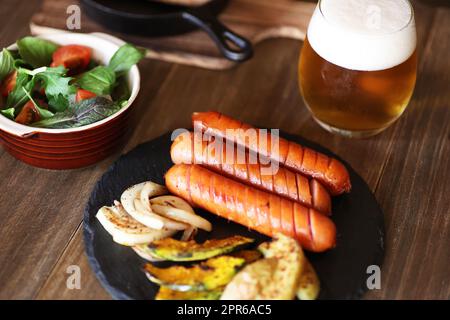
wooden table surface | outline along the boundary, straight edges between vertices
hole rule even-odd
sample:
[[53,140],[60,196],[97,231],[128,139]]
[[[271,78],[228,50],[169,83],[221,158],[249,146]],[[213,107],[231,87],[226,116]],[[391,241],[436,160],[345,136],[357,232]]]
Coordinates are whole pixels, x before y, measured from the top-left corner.
[[[222,72],[204,70],[149,60],[141,62],[142,87],[138,103],[142,118],[123,152],[175,128],[189,126],[190,114],[194,111],[216,109],[251,123],[274,128],[300,135],[323,145],[343,157],[367,182],[384,211],[386,228],[385,259],[382,269],[381,290],[370,291],[364,297],[368,299],[450,299],[450,293],[450,132],[450,7],[430,7],[420,2],[415,2],[416,22],[418,28],[419,76],[413,100],[400,120],[382,134],[366,140],[353,140],[334,136],[322,130],[313,122],[300,97],[297,85],[297,64],[301,43],[290,40],[269,40],[258,45],[252,60],[234,69]],[[89,168],[61,172],[36,169],[21,163],[0,149],[0,299],[110,299],[92,273],[84,253],[82,237],[82,213],[93,185],[118,155]],[[0,48],[29,33],[28,22],[32,13],[41,5],[39,1],[3,0],[0,15]],[[81,267],[81,289],[69,290],[66,285],[67,269],[71,264]]]

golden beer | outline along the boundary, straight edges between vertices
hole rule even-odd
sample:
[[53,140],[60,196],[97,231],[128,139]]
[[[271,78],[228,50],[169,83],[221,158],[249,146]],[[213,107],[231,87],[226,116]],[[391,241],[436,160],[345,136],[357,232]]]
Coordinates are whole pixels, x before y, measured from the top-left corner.
[[[341,31],[337,22],[324,15],[323,4],[335,0],[321,0],[308,30],[308,35],[304,43],[299,63],[299,82],[302,95],[315,120],[327,130],[348,136],[368,136],[381,132],[400,117],[408,104],[413,92],[416,80],[417,62],[414,21],[411,6],[395,7],[396,10],[411,10],[408,24],[396,23],[403,28],[398,31],[377,30],[367,34],[361,31],[361,22],[355,31],[350,21]],[[360,0],[363,8],[373,2],[370,0]],[[313,36],[317,47],[321,54],[316,51],[310,41]],[[408,3],[403,0],[392,0],[392,3]],[[347,13],[355,16],[354,8]],[[331,28],[322,26],[333,22]],[[329,8],[328,14],[337,13]],[[393,8],[383,8],[384,12]],[[326,41],[332,42],[332,45],[327,45]],[[335,2],[342,4],[345,0]],[[404,12],[404,20],[408,19]],[[394,54],[389,54],[390,49]]]

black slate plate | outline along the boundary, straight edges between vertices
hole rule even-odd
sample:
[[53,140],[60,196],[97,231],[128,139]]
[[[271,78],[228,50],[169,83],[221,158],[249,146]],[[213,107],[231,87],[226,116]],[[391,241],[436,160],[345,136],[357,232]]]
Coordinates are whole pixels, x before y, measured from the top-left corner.
[[[86,207],[84,217],[84,236],[86,252],[91,266],[100,282],[115,299],[153,299],[159,288],[147,280],[142,270],[145,261],[136,255],[132,249],[116,244],[95,217],[99,208],[105,205],[111,205],[122,193],[126,188],[134,184],[149,180],[163,184],[163,175],[172,165],[169,152],[171,142],[169,133],[156,139],[138,146],[130,152],[120,157],[109,169],[96,184]],[[384,250],[384,228],[383,215],[373,195],[362,178],[347,164],[353,188],[351,193],[334,198],[332,218],[336,224],[338,232],[337,247],[329,252],[317,254],[307,254],[321,279],[321,299],[358,299],[367,289],[367,267],[371,265],[381,266]],[[207,238],[219,238],[239,234],[255,238],[259,242],[268,240],[268,238],[241,226],[201,210],[195,210],[214,224],[212,234],[200,233],[197,238],[201,241]],[[297,136],[283,135],[287,138],[337,158],[331,151]]]

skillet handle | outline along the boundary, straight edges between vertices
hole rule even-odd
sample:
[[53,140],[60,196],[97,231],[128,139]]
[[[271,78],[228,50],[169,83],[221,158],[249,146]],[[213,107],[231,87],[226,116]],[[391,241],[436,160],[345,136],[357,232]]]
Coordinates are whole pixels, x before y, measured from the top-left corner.
[[[200,28],[207,33],[217,45],[222,54],[228,59],[233,61],[240,62],[247,60],[252,57],[253,53],[252,45],[249,40],[235,33],[220,22],[217,18],[189,10],[182,12],[183,19]],[[236,48],[231,47],[229,43],[232,43]]]

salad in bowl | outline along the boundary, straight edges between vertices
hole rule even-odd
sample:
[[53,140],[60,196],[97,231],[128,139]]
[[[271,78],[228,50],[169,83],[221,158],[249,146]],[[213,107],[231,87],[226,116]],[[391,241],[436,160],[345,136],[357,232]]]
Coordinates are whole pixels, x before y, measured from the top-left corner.
[[107,65],[95,60],[92,55],[92,48],[79,44],[59,45],[51,41],[35,37],[24,37],[16,42],[16,49],[10,49],[4,48],[0,54],[0,90],[1,94],[0,111],[1,115],[19,124],[40,128],[60,129],[81,127],[104,119],[114,114],[127,104],[131,92],[125,76],[132,66],[138,63],[144,56],[144,51],[130,44],[123,44],[112,56]]
[[102,33],[81,33],[60,32],[19,39],[15,43],[0,51],[0,143],[7,152],[21,161],[36,167],[51,169],[72,169],[92,165],[121,150],[131,134],[138,118],[135,115],[135,101],[140,90],[140,73],[136,64],[144,57],[144,51],[113,36]]

